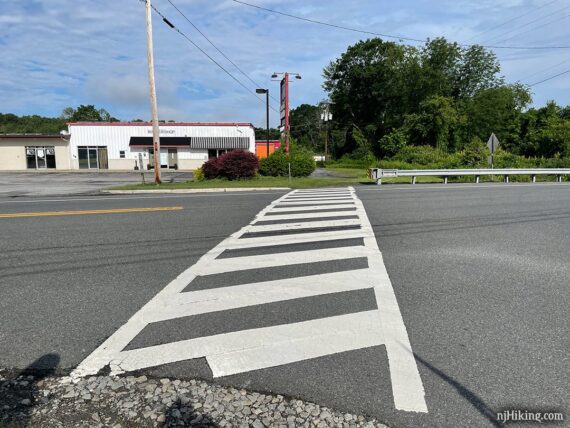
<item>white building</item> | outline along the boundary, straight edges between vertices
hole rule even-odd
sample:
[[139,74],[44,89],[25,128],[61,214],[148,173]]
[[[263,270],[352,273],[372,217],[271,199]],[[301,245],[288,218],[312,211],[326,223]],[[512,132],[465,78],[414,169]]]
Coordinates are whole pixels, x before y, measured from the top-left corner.
[[[144,122],[79,122],[67,124],[70,135],[70,153],[73,169],[100,169],[133,170],[142,153],[144,170],[153,166],[152,124]],[[244,149],[255,153],[255,137],[253,125],[249,123],[164,123],[160,125],[161,148],[160,161],[162,168],[189,170],[198,168],[208,159],[232,149]]]
[[[0,135],[0,170],[50,169],[67,170],[71,169],[116,170],[133,170],[140,167],[140,158],[144,170],[151,169],[154,165],[152,135],[152,124],[147,122],[77,122],[68,124],[68,131],[64,131],[61,136],[15,135]],[[160,161],[162,168],[187,170],[196,169],[209,159],[232,149],[243,149],[255,153],[255,136],[253,124],[248,123],[160,123],[161,146]],[[46,154],[51,157],[45,161]]]

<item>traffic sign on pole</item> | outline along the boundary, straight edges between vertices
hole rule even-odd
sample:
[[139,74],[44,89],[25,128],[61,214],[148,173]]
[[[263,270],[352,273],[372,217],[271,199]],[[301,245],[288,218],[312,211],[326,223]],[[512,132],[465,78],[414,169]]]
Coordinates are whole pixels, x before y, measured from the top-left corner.
[[487,143],[487,146],[491,155],[488,158],[488,163],[493,169],[494,165],[494,154],[499,146],[500,143],[498,139],[494,133],[492,133]]

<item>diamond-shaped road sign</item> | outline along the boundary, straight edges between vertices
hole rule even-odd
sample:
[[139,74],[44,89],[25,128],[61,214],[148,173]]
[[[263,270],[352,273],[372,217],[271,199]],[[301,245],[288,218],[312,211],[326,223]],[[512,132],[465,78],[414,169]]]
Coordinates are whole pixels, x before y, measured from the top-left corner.
[[487,143],[487,145],[491,154],[494,154],[498,147],[500,143],[498,139],[494,133],[492,133]]
[[493,167],[494,159],[493,160],[494,154],[499,146],[500,143],[498,139],[494,133],[492,133],[487,143],[487,147],[489,148],[490,155],[488,158],[488,164],[492,167]]

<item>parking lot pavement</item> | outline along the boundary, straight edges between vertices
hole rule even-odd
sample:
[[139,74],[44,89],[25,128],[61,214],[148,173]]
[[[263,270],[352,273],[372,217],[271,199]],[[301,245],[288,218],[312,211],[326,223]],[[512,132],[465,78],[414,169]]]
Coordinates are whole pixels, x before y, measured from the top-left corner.
[[[142,179],[139,172],[111,172],[107,171],[87,172],[80,171],[62,172],[31,171],[29,172],[0,172],[0,198],[5,197],[17,198],[24,197],[77,195],[94,194],[99,192],[99,190],[115,186],[140,183]],[[185,181],[192,178],[192,172],[180,172],[162,171],[163,182],[172,182]],[[153,181],[153,171],[145,172],[146,182]]]

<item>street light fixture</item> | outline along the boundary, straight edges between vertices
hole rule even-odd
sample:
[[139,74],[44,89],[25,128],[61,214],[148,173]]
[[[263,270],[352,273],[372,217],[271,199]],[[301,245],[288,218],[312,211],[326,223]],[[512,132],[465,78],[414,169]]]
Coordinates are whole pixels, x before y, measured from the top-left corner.
[[281,112],[284,112],[284,118],[282,117],[281,126],[285,128],[284,130],[285,144],[285,149],[287,156],[289,153],[290,128],[289,119],[289,84],[290,82],[289,77],[293,75],[297,81],[303,79],[299,73],[279,72],[275,72],[271,75],[272,79],[276,79],[279,75],[283,75],[281,90]]
[[270,145],[270,138],[269,117],[269,89],[265,89],[260,88],[256,89],[256,93],[261,94],[266,94],[266,132],[267,130],[266,137],[266,153],[267,157],[269,157]]

